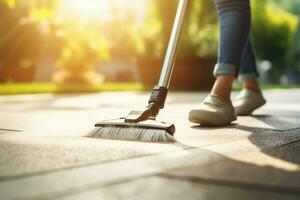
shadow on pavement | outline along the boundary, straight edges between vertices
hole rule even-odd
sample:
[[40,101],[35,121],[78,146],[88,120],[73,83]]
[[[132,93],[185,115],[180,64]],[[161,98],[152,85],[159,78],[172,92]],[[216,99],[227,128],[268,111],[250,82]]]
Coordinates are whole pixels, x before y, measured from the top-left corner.
[[[300,169],[300,127],[286,129],[282,129],[284,123],[284,127],[295,127],[295,123],[293,121],[285,120],[285,118],[282,119],[278,117],[270,115],[255,115],[251,117],[259,120],[273,128],[265,128],[241,125],[237,123],[233,123],[221,129],[236,129],[249,132],[251,133],[248,138],[250,142],[257,146],[262,152],[273,157],[293,163],[298,164]],[[215,130],[219,127],[201,127],[201,125],[191,127],[195,129],[208,130]],[[276,142],[281,142],[284,140],[289,141],[283,145],[276,146]],[[270,142],[274,144],[274,148],[270,149],[266,148],[266,147],[270,146]],[[299,119],[300,122],[300,116]]]

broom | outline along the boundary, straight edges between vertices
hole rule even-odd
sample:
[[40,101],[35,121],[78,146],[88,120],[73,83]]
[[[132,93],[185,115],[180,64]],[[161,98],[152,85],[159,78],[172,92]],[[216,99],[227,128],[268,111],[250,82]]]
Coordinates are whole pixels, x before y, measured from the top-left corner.
[[156,118],[161,108],[163,110],[166,99],[175,61],[181,32],[183,26],[185,13],[188,6],[188,0],[179,0],[178,6],[174,23],[171,34],[169,43],[161,73],[158,85],[154,87],[146,108],[146,109],[139,111],[131,111],[128,116],[114,120],[106,120],[95,124],[95,129],[87,137],[106,139],[129,140],[149,142],[167,143],[176,142],[174,138],[175,128],[174,124],[165,122],[157,121]]

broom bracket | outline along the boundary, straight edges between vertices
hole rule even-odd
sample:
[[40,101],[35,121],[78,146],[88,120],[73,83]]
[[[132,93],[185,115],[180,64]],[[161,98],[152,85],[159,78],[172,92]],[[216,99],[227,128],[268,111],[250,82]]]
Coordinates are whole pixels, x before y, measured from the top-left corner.
[[156,86],[153,90],[149,100],[148,103],[148,105],[145,110],[141,111],[131,111],[127,117],[125,118],[125,122],[132,123],[136,123],[150,119],[154,120],[158,114],[160,110],[164,108],[165,103],[168,91],[169,90],[165,87]]

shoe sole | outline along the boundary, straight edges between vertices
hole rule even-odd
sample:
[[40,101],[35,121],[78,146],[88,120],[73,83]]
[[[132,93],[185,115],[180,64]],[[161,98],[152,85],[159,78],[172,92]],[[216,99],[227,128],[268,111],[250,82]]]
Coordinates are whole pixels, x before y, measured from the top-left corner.
[[[229,120],[218,119],[218,120],[211,119],[205,118],[205,119],[194,115],[198,115],[196,114],[192,114],[193,111],[191,111],[189,115],[189,121],[193,123],[200,124],[202,126],[224,126],[229,125],[234,121],[237,119],[236,116],[233,118]],[[215,122],[217,121],[222,121],[220,122]],[[193,115],[195,116],[190,116]]]
[[266,101],[262,102],[262,103],[257,105],[255,108],[251,109],[251,111],[242,113],[237,113],[236,111],[236,115],[239,116],[247,116],[251,115],[254,111],[260,108],[266,104]]

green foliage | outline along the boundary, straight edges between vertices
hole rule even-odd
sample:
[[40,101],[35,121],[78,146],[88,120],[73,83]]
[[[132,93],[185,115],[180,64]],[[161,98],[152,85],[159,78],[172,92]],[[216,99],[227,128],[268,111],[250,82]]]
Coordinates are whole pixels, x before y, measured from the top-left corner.
[[82,84],[97,85],[102,84],[104,80],[104,76],[94,71],[96,64],[101,61],[109,59],[110,55],[109,53],[108,44],[106,39],[102,37],[96,32],[88,26],[77,26],[79,25],[71,26],[67,26],[67,24],[64,28],[64,45],[62,49],[61,54],[56,64],[58,66],[58,70],[53,76],[53,80],[55,83],[66,84]]
[[298,19],[293,15],[288,12],[283,10],[268,2],[257,0],[252,2],[253,18],[253,26],[252,33],[254,41],[254,45],[256,50],[257,55],[260,59],[264,59],[271,60],[276,68],[282,68],[287,61],[289,52],[291,48],[294,44],[298,23]]
[[269,0],[270,3],[273,3],[278,5],[284,9],[287,10],[292,13],[299,16],[300,14],[300,1],[298,0]]
[[107,40],[109,45],[109,51],[111,55],[112,59],[121,59],[125,61],[130,61],[134,60],[134,59],[142,47],[140,42],[138,39],[138,31],[137,27],[131,24],[122,23],[122,21],[114,21],[108,25],[111,25],[105,29],[110,33],[104,36]]
[[133,60],[140,50],[141,46],[140,40],[138,38],[139,31],[137,26],[135,23],[133,13],[134,15],[134,10],[127,10],[121,18],[118,13],[122,13],[122,7],[118,6],[116,2],[112,2],[111,12],[112,18],[108,23],[104,23],[101,29],[101,33],[103,33],[108,42],[109,47],[109,51],[112,59],[121,59],[129,62]]
[[162,32],[164,23],[160,17],[159,16],[159,12],[157,7],[154,1],[150,1],[148,7],[147,18],[142,27],[140,28],[139,32],[139,36],[140,42],[142,45],[139,54],[139,58],[141,58],[147,60],[147,59],[160,58],[162,57],[163,51],[166,45],[166,41],[163,41],[163,37]]
[[1,5],[2,4],[5,4],[8,8],[13,9],[16,5],[16,0],[0,0]]
[[[190,3],[190,8],[187,13],[185,25],[182,35],[180,51],[178,56],[186,58],[209,56],[215,56],[217,51],[217,44],[218,30],[216,12],[212,1],[206,1],[192,0]],[[151,0],[150,3],[146,22],[140,31],[141,40],[143,45],[142,46],[140,54],[140,58],[162,58],[165,52],[174,20],[177,7],[177,1],[173,1],[169,0],[165,1],[157,0]]]
[[[290,66],[299,70],[300,70],[300,26],[298,22],[298,28],[294,42],[294,44],[290,50],[289,54],[288,55],[288,62],[289,66]],[[275,3],[283,8],[288,11],[292,13],[298,17],[298,20],[300,20],[300,1],[298,0],[280,1],[282,0],[274,0],[271,2]]]
[[217,21],[217,17],[215,7],[212,1],[204,1],[192,0],[190,7],[190,11],[187,16],[188,22],[184,32],[183,33],[182,51],[187,53],[183,53],[183,55],[195,57],[215,57],[217,53],[217,49],[218,37],[219,29]]
[[[23,67],[29,67],[36,64],[44,48],[44,41],[47,37],[51,42],[55,43],[55,36],[57,28],[55,22],[40,16],[33,13],[38,13],[41,7],[45,12],[45,8],[49,9],[49,13],[54,11],[54,1],[46,0],[37,2],[32,0],[28,1],[14,0],[0,0],[0,58],[3,65],[11,65]],[[49,4],[53,5],[52,8]]]
[[59,60],[57,62],[57,66],[60,68],[78,73],[85,71],[88,71],[94,68],[97,63],[102,60],[106,60],[110,57],[108,49],[108,45],[107,40],[85,27],[70,27],[65,29],[64,44]]

